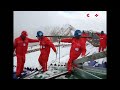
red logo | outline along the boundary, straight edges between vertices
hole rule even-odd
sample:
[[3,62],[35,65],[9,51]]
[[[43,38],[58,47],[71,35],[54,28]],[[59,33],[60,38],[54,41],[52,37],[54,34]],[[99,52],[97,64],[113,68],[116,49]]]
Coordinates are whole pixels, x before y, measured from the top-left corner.
[[96,18],[98,15],[99,14],[95,14]]
[[[87,14],[87,17],[90,17],[90,14]],[[96,17],[98,17],[98,14],[95,14]]]

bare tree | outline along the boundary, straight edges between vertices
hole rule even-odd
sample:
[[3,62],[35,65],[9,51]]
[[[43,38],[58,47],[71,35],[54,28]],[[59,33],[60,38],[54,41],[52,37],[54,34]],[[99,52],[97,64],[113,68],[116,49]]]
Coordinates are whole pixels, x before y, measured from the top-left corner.
[[[55,26],[57,27],[52,27],[52,30],[50,34],[52,36],[59,36],[60,33],[59,33],[61,29],[59,26]],[[51,38],[53,42],[57,41],[57,38],[55,37],[53,37]]]
[[[71,30],[76,29],[74,27],[68,24],[64,25],[62,26],[64,27],[55,26],[57,27],[52,27],[52,29],[50,35],[53,36],[71,36],[72,34],[71,35]],[[52,39],[53,42],[57,41],[57,39],[58,38],[54,37]]]

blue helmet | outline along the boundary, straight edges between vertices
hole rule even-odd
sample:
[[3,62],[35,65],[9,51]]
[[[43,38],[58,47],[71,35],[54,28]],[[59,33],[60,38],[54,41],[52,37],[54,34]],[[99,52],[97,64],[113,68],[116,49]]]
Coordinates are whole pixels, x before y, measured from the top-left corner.
[[42,31],[38,31],[37,34],[36,38],[37,37],[39,37],[43,36],[43,32]]
[[74,37],[81,36],[82,32],[80,30],[76,30],[74,33]]

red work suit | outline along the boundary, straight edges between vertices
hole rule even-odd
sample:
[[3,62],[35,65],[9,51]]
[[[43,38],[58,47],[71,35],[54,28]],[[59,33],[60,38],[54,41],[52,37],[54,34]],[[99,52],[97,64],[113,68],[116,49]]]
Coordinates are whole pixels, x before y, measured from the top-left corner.
[[71,45],[70,54],[68,62],[67,67],[68,72],[70,73],[72,69],[72,65],[73,61],[77,59],[80,55],[82,52],[83,54],[84,48],[84,42],[83,44],[81,37],[80,39],[72,38],[65,38],[67,39],[62,39],[61,42],[73,43]]
[[47,65],[48,60],[49,56],[50,50],[51,47],[54,51],[55,53],[56,51],[56,49],[54,45],[48,38],[43,36],[40,40],[39,38],[40,44],[40,49],[41,53],[38,60],[40,64],[41,65],[44,72],[47,71]]
[[[82,56],[85,56],[86,52],[86,44],[87,38],[81,38],[82,44],[83,45],[83,49]],[[85,33],[81,33],[83,34],[80,36],[86,37],[89,35]]]
[[100,39],[99,52],[102,50],[103,52],[105,48],[106,48],[107,44],[107,35],[105,34],[98,34],[97,32],[97,36],[98,35]]
[[31,39],[26,37],[24,41],[23,41],[21,37],[19,37],[15,39],[14,45],[14,49],[16,49],[15,52],[16,52],[17,62],[16,75],[16,76],[20,76],[23,71],[25,60],[25,54],[27,53],[28,43],[39,42],[39,40]]

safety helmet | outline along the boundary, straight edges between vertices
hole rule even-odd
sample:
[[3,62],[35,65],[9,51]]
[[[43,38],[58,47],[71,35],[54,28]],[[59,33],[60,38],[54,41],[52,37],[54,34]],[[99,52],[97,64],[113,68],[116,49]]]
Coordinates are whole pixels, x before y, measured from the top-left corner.
[[39,37],[43,36],[43,32],[42,31],[38,31],[37,34],[36,38],[37,37]]
[[26,31],[22,31],[21,34],[23,36],[28,36],[28,35]]
[[101,31],[101,34],[104,34],[104,31]]
[[82,32],[80,30],[76,30],[74,34],[74,37],[81,36]]
[[83,33],[85,33],[84,29],[82,32]]

